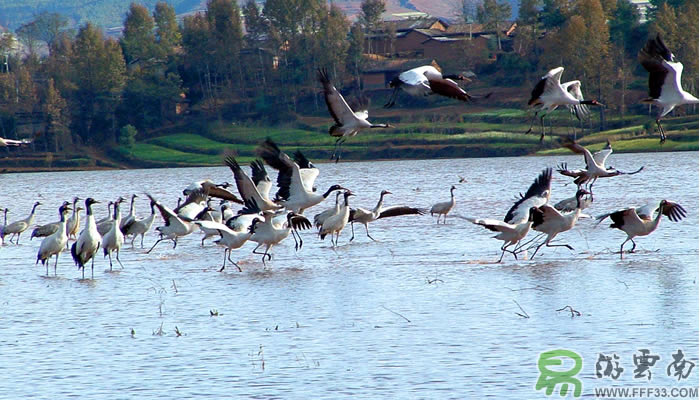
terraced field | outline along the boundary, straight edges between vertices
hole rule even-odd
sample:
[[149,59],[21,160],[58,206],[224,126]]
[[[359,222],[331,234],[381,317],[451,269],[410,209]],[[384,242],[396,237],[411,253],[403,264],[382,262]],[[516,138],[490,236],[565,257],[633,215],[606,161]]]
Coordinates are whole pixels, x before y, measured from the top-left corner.
[[[516,156],[532,154],[551,154],[564,153],[569,150],[558,148],[556,136],[572,135],[574,123],[565,112],[556,113],[546,120],[548,135],[543,143],[539,143],[539,125],[534,127],[536,133],[524,134],[529,125],[529,117],[523,110],[506,108],[461,114],[421,116],[411,114],[376,117],[383,121],[390,120],[397,128],[362,133],[348,140],[344,146],[343,158],[351,160],[403,158],[436,158],[490,156]],[[211,124],[206,129],[195,132],[181,132],[153,138],[137,143],[131,150],[129,157],[136,162],[142,161],[152,165],[166,165],[187,166],[220,164],[222,155],[228,153],[235,154],[243,163],[253,159],[255,146],[266,138],[270,138],[285,148],[299,149],[316,160],[326,160],[332,151],[335,139],[326,133],[330,123],[327,118],[303,117],[296,125],[287,127],[246,126],[235,124]],[[587,129],[579,142],[594,149],[602,148],[608,138],[615,143],[615,152],[666,151],[698,150],[698,121],[696,116],[670,118],[665,121],[668,139],[663,146],[659,146],[657,134],[647,134],[644,124],[649,124],[650,118],[642,116],[633,116],[608,122],[614,129],[602,132],[592,132]]]

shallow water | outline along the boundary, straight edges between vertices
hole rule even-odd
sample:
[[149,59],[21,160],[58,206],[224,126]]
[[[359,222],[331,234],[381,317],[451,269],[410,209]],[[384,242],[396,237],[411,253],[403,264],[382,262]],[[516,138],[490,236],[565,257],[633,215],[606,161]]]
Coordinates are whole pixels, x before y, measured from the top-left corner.
[[[544,248],[534,261],[517,261],[508,256],[498,265],[500,241],[489,238],[494,233],[454,217],[438,226],[430,216],[391,218],[371,225],[372,242],[358,225],[354,242],[348,244],[350,231],[342,233],[337,250],[306,231],[303,249],[296,254],[291,238],[272,250],[273,258],[265,269],[249,243],[231,255],[244,268],[242,273],[231,267],[219,274],[223,250],[210,243],[201,248],[199,232],[182,239],[175,250],[163,242],[151,254],[127,244],[120,255],[125,268],[108,271],[108,261],[97,258],[94,280],[82,280],[68,253],[61,254],[57,276],[44,277],[45,268],[33,265],[40,242],[24,233],[19,246],[6,243],[0,251],[0,398],[163,397],[335,398],[356,395],[366,398],[545,398],[543,391],[535,391],[538,354],[557,347],[578,352],[585,362],[579,377],[589,397],[598,386],[676,386],[680,384],[665,374],[672,355],[680,348],[698,366],[698,155],[691,153],[613,154],[609,163],[622,170],[634,170],[645,164],[643,173],[600,180],[595,185],[595,202],[588,212],[594,215],[665,198],[682,203],[689,217],[676,224],[665,218],[656,232],[637,241],[638,252],[621,259],[616,252],[626,235],[587,219],[558,238],[576,249]],[[584,164],[579,156],[560,156],[323,164],[317,184],[320,191],[337,182],[355,191],[350,204],[373,208],[382,189],[393,191],[385,205],[409,204],[424,207],[449,199],[449,186],[456,183],[457,213],[464,216],[502,218],[517,194],[524,191],[543,168],[565,161],[572,167]],[[12,174],[0,175],[3,190],[0,206],[10,208],[9,221],[24,218],[37,197],[44,203],[37,216],[38,224],[58,220],[57,205],[77,195],[104,201],[147,191],[172,206],[184,186],[202,178],[233,181],[228,168],[209,168]],[[599,353],[617,354],[625,370],[617,381],[595,378],[595,362]],[[638,349],[648,349],[662,358],[652,369],[652,381],[634,379],[633,356]],[[566,177],[554,175],[552,201],[572,196],[576,190]],[[148,201],[137,198],[137,215],[148,214]],[[681,385],[697,385],[699,367]],[[569,311],[555,311],[568,305],[583,314],[572,318]],[[310,216],[330,205],[333,200],[306,213]],[[104,203],[95,208],[99,218],[106,214]],[[157,236],[150,232],[145,245],[151,245]],[[458,174],[467,177],[467,183],[458,184]]]

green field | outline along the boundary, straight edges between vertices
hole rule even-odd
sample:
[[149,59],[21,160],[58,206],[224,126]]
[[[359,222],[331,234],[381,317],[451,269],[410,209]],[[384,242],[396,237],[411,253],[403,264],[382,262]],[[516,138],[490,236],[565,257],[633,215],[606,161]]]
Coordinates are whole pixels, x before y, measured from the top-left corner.
[[[343,147],[343,159],[355,160],[403,158],[444,158],[449,157],[543,155],[565,154],[569,151],[558,146],[558,137],[571,136],[573,123],[565,112],[552,114],[551,119],[554,135],[550,136],[550,119],[547,119],[547,136],[542,144],[539,140],[539,125],[535,125],[533,134],[524,134],[529,125],[529,115],[518,109],[495,109],[486,111],[457,115],[423,116],[437,121],[415,122],[416,116],[409,111],[394,118],[395,129],[365,131],[349,139]],[[332,151],[335,139],[326,133],[332,121],[318,118],[309,118],[312,123],[299,123],[288,126],[249,126],[233,123],[211,122],[204,128],[181,129],[177,132],[137,142],[125,157],[137,164],[142,161],[151,165],[175,166],[220,165],[224,154],[235,154],[243,163],[255,158],[254,148],[265,138],[270,138],[286,150],[298,149],[317,161],[326,160]],[[650,134],[645,131],[645,122],[649,127],[649,117],[630,116],[622,120],[608,121],[616,128],[601,132],[586,130],[584,136],[578,138],[580,143],[595,151],[603,147],[608,139],[614,143],[615,152],[682,151],[698,151],[698,116],[671,118],[664,119],[668,139],[664,145],[660,145],[657,133]]]

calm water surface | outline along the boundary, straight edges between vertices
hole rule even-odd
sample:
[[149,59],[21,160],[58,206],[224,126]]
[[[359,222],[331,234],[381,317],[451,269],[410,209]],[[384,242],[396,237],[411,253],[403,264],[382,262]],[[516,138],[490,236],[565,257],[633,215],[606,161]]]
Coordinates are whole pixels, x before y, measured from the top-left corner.
[[[698,154],[692,153],[614,154],[609,161],[618,169],[646,168],[638,175],[599,180],[595,187],[596,200],[589,212],[594,215],[665,198],[680,202],[688,211],[688,218],[678,224],[664,218],[657,232],[638,240],[637,252],[622,259],[614,253],[626,235],[585,219],[559,239],[576,249],[546,249],[533,261],[497,260],[501,242],[490,238],[492,232],[448,216],[447,225],[437,226],[429,216],[396,218],[373,223],[371,233],[378,242],[369,241],[360,225],[354,242],[348,245],[349,231],[343,233],[336,251],[307,231],[303,250],[295,254],[292,239],[273,249],[273,259],[265,269],[249,243],[233,254],[245,271],[218,272],[223,250],[210,243],[200,248],[200,233],[181,239],[177,250],[164,243],[150,254],[127,245],[120,254],[125,268],[109,274],[107,262],[98,257],[94,280],[82,280],[68,253],[61,254],[57,277],[44,277],[45,268],[33,264],[40,243],[25,233],[19,246],[6,244],[0,251],[0,398],[261,398],[334,398],[354,395],[365,398],[546,398],[543,392],[534,391],[539,352],[563,347],[580,353],[585,363],[580,374],[585,395],[592,396],[594,386],[678,385],[665,374],[673,353],[680,349],[698,366]],[[319,191],[336,182],[355,191],[350,204],[373,208],[382,189],[388,189],[387,205],[406,204],[424,207],[449,199],[449,185],[458,184],[456,213],[466,216],[502,218],[517,194],[525,191],[540,170],[566,160],[571,167],[583,164],[579,156],[537,157],[320,164]],[[2,174],[0,206],[10,208],[9,220],[24,218],[37,197],[41,202],[37,223],[57,221],[57,205],[77,195],[104,201],[147,191],[173,206],[183,187],[196,179],[233,180],[228,168],[205,168],[20,174]],[[598,353],[617,354],[625,370],[617,381],[594,377]],[[633,356],[638,349],[648,349],[662,358],[652,370],[652,381],[634,379]],[[572,196],[576,190],[565,177],[554,175],[552,201]],[[148,214],[148,201],[137,198],[137,215]],[[578,318],[557,309],[569,305],[583,314]],[[682,385],[697,385],[698,367]],[[98,205],[98,219],[106,213],[105,203]],[[148,247],[157,237],[152,232],[145,240]],[[310,216],[332,203],[307,211]],[[459,174],[467,177],[467,183],[457,184]],[[522,319],[517,303],[530,316]]]

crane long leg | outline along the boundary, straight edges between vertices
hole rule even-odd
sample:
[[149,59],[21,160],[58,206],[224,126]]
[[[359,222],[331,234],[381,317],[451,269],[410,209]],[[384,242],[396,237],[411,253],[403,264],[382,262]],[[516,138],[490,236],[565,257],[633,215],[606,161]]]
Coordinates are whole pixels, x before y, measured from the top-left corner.
[[155,248],[157,244],[161,242],[163,240],[164,240],[162,237],[158,239],[154,244],[147,252],[148,255],[154,248]]
[[223,264],[219,270],[219,272],[221,272],[225,269],[227,256],[227,252],[230,249],[226,248],[224,250],[224,259]]
[[110,264],[110,271],[112,271],[112,262],[111,255],[111,251],[112,250],[108,251],[108,253]]
[[144,234],[141,234],[141,248],[144,248],[143,243],[144,238]]
[[238,272],[242,272],[242,270],[240,266],[234,261],[232,260],[230,256],[231,256],[231,249],[228,249],[228,258],[229,262],[230,262],[240,271]]
[[538,110],[533,116],[530,121],[530,125],[529,129],[525,132],[525,134],[529,134],[532,130],[532,127],[534,123],[535,119],[536,119],[539,112]]
[[394,106],[397,95],[398,95],[399,87],[396,87],[392,93],[389,100],[384,106],[384,108],[390,108]]
[[334,146],[334,150],[330,158],[331,160],[336,159],[336,163],[339,158],[339,151],[340,147],[342,144],[344,137],[341,137],[337,139]]
[[657,125],[660,135],[660,144],[663,144],[665,141],[666,140],[665,131],[661,123],[660,118],[656,120]]
[[355,221],[351,222],[351,230],[352,234],[350,239],[349,242],[352,242],[355,236],[354,231],[354,222]]
[[60,253],[60,252],[56,254],[56,257],[54,267],[54,276],[57,276],[57,263]]
[[94,279],[94,254],[91,261],[91,279]]
[[623,259],[623,249],[625,244],[631,239],[629,237],[621,244],[620,249],[620,258]]
[[544,122],[544,119],[545,115],[543,115],[540,117],[541,129],[541,133],[540,142],[543,142],[544,138],[546,134]]
[[270,245],[266,245],[266,248],[264,252],[262,253],[257,251],[257,249],[263,244],[259,244],[253,251],[254,254],[261,254],[263,255],[262,259],[264,266],[265,264],[265,256],[266,256],[270,257],[267,259],[271,260],[271,255],[268,254],[268,251],[270,247]]
[[365,224],[366,231],[367,237],[368,237],[372,240],[376,242],[376,240],[369,234],[368,225],[369,224]]
[[119,249],[117,249],[116,252],[116,259],[118,262],[121,268],[124,269],[123,265],[120,260],[119,257]]

